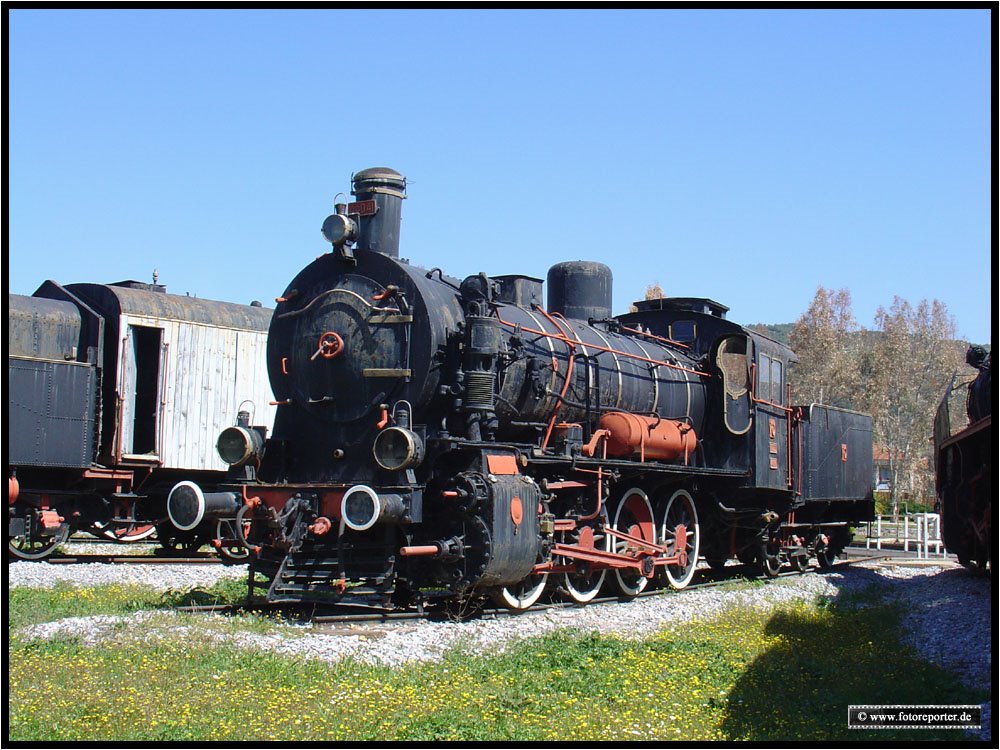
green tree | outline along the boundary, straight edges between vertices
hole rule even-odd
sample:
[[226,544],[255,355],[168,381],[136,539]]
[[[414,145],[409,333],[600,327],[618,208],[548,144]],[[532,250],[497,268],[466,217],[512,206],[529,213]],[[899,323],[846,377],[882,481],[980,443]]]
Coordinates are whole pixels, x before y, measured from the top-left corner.
[[648,285],[645,291],[644,298],[646,300],[654,300],[667,297],[658,281],[652,284]]
[[853,313],[850,292],[844,288],[836,291],[819,286],[809,307],[795,323],[789,337],[790,345],[800,359],[791,369],[792,396],[795,403],[819,402],[844,408],[857,408],[862,385],[861,363],[858,326]]
[[945,305],[937,300],[919,302],[915,307],[903,298],[895,297],[889,311],[879,306],[875,319],[878,335],[865,337],[866,343],[862,368],[868,377],[864,407],[873,417],[875,442],[887,452],[891,479],[891,503],[893,515],[898,515],[901,489],[905,486],[915,496],[929,494],[932,484],[932,449],[933,419],[938,402],[953,373],[961,368],[966,344],[955,340],[956,326]]

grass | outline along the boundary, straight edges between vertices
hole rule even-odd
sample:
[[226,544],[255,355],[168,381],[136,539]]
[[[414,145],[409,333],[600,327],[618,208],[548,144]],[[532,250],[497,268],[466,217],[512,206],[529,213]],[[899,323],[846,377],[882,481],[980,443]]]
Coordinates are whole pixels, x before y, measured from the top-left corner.
[[[196,627],[173,639],[86,646],[74,639],[24,640],[13,623],[59,618],[101,606],[119,613],[165,604],[153,594],[102,588],[71,607],[58,592],[11,592],[8,650],[9,740],[227,741],[419,740],[510,741],[582,740],[806,740],[843,741],[965,739],[961,731],[858,731],[845,728],[848,703],[979,703],[987,695],[962,687],[953,676],[922,661],[897,642],[899,611],[870,594],[842,601],[785,605],[771,612],[732,610],[709,620],[688,623],[639,641],[563,631],[522,642],[506,654],[470,657],[454,650],[442,662],[392,669],[349,661],[334,664],[209,644],[197,634],[197,617],[183,621]],[[209,593],[223,601],[235,594],[226,585]],[[274,628],[261,620],[236,627]]]
[[120,584],[80,587],[59,581],[54,587],[45,589],[19,587],[7,590],[8,629],[17,629],[30,624],[49,622],[65,618],[95,615],[124,615],[141,610],[160,609],[192,605],[216,605],[238,604],[246,596],[247,586],[245,577],[221,579],[210,587],[181,590],[159,591],[138,585],[124,585]]

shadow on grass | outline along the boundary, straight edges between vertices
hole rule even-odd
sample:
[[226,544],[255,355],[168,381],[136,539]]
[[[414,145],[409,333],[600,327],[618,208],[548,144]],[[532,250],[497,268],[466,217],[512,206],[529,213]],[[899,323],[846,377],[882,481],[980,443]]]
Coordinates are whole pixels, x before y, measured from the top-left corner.
[[245,579],[226,579],[215,582],[210,588],[195,588],[183,590],[172,590],[162,593],[160,604],[168,608],[191,607],[204,607],[217,606],[221,608],[237,609],[246,603],[247,587]]
[[[989,677],[980,690],[967,687],[953,673],[926,661],[911,647],[902,643],[904,615],[913,611],[930,619],[931,628],[945,627],[952,618],[979,618],[989,611],[989,585],[960,570],[943,571],[936,585],[925,576],[888,582],[873,571],[855,570],[852,578],[863,585],[824,602],[818,613],[780,611],[766,624],[766,635],[779,640],[745,670],[729,695],[722,727],[726,737],[734,740],[911,741],[940,739],[973,740],[961,730],[857,730],[847,728],[848,705],[865,704],[888,705],[976,704],[989,699]],[[939,593],[954,587],[968,590],[971,581],[973,596],[978,587],[986,588],[986,607],[970,606],[966,598]],[[977,646],[988,649],[989,642]]]

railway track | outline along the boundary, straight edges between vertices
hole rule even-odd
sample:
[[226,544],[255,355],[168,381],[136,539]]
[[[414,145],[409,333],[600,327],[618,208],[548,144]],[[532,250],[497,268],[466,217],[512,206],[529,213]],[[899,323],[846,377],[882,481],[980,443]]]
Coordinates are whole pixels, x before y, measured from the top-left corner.
[[[375,624],[409,620],[463,620],[476,618],[497,619],[556,610],[579,609],[626,602],[628,598],[616,595],[598,596],[587,604],[556,600],[541,601],[525,611],[514,611],[501,607],[472,604],[458,611],[454,606],[434,606],[421,610],[389,610],[362,604],[316,605],[288,605],[254,602],[243,605],[197,605],[176,607],[178,611],[195,613],[232,614],[251,611],[274,614],[281,613],[285,620],[299,618],[316,624],[343,625],[358,623]],[[656,596],[681,595],[686,592],[729,585],[743,581],[757,580],[769,584],[775,580],[798,577],[809,571],[784,570],[772,578],[764,578],[748,573],[745,565],[733,565],[726,571],[700,570],[701,580],[697,579],[680,591],[667,587],[643,591],[634,598],[638,599]],[[842,569],[859,562],[889,559],[886,554],[852,557],[836,563],[829,570]]]
[[110,564],[141,564],[164,565],[202,564],[220,564],[224,562],[218,555],[207,555],[188,557],[163,557],[151,555],[80,554],[79,554],[77,555],[53,555],[45,559],[46,564],[67,565],[91,563]]

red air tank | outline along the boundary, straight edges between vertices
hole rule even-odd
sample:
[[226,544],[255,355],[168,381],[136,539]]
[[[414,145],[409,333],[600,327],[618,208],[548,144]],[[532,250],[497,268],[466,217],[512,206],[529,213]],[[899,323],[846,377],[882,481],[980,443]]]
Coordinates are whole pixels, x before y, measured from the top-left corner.
[[606,431],[607,439],[606,451],[608,456],[622,457],[638,454],[641,459],[675,460],[683,455],[687,463],[687,456],[694,451],[697,439],[694,429],[685,422],[616,411],[605,413],[601,418],[599,424],[600,430]]

